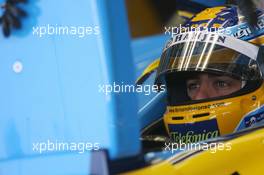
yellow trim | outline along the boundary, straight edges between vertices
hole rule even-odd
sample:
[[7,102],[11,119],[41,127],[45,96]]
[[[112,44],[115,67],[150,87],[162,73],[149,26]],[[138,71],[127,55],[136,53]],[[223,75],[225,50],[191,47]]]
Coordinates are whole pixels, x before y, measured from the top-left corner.
[[230,175],[236,172],[240,174],[247,175],[262,175],[263,173],[264,142],[264,129],[262,128],[226,142],[221,144],[229,145],[230,149],[226,149],[218,150],[214,153],[210,150],[200,152],[193,155],[177,163],[173,164],[174,160],[179,156],[179,154],[159,163],[137,170],[132,171],[124,174],[128,175],[151,175],[155,174],[160,175],[166,174],[167,175],[175,175],[173,174],[182,175],[208,175],[206,174],[215,175]]
[[185,11],[179,10],[178,13],[178,15],[183,17],[190,18],[194,15],[194,14],[187,11]]
[[250,40],[249,42],[257,45],[263,45],[264,43],[264,36],[260,36],[260,37]]
[[141,80],[146,76],[150,74],[156,69],[157,69],[159,65],[160,59],[158,58],[159,59],[154,60],[151,64],[147,66],[143,72],[136,81],[136,83],[137,83]]
[[202,21],[204,20],[208,20],[216,18],[218,13],[222,11],[222,9],[226,8],[222,6],[223,7],[220,7],[208,8],[195,16],[192,20],[192,22]]

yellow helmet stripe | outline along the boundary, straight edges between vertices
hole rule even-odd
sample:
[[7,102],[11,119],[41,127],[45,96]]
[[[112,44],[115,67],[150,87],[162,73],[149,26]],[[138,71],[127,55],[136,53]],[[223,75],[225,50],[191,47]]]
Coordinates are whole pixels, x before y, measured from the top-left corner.
[[155,60],[149,65],[148,66],[139,77],[136,81],[136,84],[141,84],[155,71],[158,67],[160,62],[160,58],[159,58]]

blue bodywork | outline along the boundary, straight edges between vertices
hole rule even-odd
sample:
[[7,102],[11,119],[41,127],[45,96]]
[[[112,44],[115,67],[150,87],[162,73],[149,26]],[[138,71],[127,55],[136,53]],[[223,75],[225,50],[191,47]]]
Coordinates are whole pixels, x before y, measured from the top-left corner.
[[[105,93],[99,91],[99,86],[114,83],[133,84],[135,79],[127,20],[124,1],[118,0],[114,3],[107,0],[81,0],[77,1],[51,0],[40,1],[32,0],[23,7],[29,14],[27,19],[23,21],[23,30],[13,32],[10,38],[4,38],[1,33],[0,40],[0,79],[1,83],[0,92],[0,144],[0,174],[88,174],[90,161],[90,152],[81,153],[69,151],[48,151],[41,153],[33,149],[33,144],[50,141],[55,142],[80,142],[99,143],[101,149],[107,149],[111,159],[135,155],[140,152],[139,131],[139,123],[137,117],[137,104],[136,95],[132,93],[112,94],[105,95]],[[48,25],[67,26],[99,26],[100,35],[92,34],[81,38],[71,35],[47,35],[40,37],[33,34],[33,27],[39,27]],[[17,65],[23,68],[19,71],[15,70]]]
[[[160,57],[164,44],[169,37],[170,36],[161,35],[155,36],[134,40],[132,43],[132,47],[134,62],[136,66],[136,76],[139,77],[147,66],[151,63],[156,59]],[[137,93],[138,101],[138,116],[140,120],[140,125],[142,129],[147,126],[154,121],[160,118],[163,114],[165,110],[166,105],[165,92],[155,93],[153,92],[149,94],[147,93]],[[155,71],[142,85],[153,85],[155,77]]]

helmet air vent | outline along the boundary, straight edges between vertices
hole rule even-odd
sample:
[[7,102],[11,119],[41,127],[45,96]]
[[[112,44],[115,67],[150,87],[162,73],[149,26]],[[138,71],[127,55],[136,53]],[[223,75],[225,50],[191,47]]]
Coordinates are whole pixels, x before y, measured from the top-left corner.
[[171,118],[173,119],[171,120],[183,120],[185,118],[181,116],[175,116]]
[[199,114],[193,115],[193,118],[198,118],[208,116],[211,114],[209,113],[201,113],[203,114]]

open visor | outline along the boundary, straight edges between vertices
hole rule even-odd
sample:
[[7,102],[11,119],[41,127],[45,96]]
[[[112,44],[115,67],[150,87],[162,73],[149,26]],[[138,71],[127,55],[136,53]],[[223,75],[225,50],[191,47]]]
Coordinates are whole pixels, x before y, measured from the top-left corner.
[[218,73],[222,75],[227,75],[232,76],[245,81],[250,80],[259,80],[261,77],[261,73],[257,61],[256,61],[259,48],[256,46],[247,42],[240,40],[230,36],[222,35],[216,35],[216,33],[202,32],[190,32],[184,33],[175,36],[167,43],[162,55],[158,69],[156,79],[156,84],[164,84],[164,79],[163,75],[166,73],[175,72],[199,72]]

